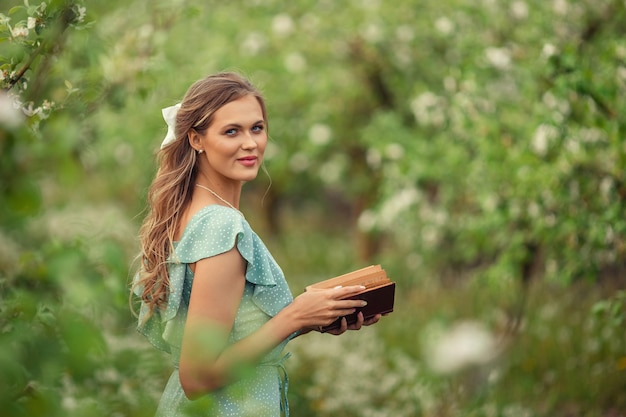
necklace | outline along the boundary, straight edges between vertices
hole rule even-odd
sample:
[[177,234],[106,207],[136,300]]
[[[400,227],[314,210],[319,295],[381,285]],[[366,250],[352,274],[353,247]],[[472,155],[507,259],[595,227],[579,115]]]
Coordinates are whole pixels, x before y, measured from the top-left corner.
[[210,192],[213,195],[228,206],[238,212],[241,216],[245,218],[245,217],[242,212],[235,207],[230,203],[214,191],[207,187],[197,183],[195,185]]

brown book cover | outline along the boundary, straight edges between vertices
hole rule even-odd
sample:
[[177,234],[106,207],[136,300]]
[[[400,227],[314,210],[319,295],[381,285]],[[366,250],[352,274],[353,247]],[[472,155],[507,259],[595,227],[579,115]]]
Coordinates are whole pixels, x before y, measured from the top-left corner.
[[[358,312],[362,312],[365,320],[372,318],[377,314],[387,314],[392,312],[394,308],[395,288],[395,283],[388,278],[384,269],[379,265],[373,265],[342,275],[310,285],[308,288],[317,289],[328,289],[340,286],[362,285],[367,287],[356,295],[349,297],[349,299],[361,299],[367,301],[366,307],[359,308],[353,313],[345,317],[349,326],[356,322]],[[322,328],[322,331],[327,331],[341,326],[341,318],[338,319],[329,325]]]

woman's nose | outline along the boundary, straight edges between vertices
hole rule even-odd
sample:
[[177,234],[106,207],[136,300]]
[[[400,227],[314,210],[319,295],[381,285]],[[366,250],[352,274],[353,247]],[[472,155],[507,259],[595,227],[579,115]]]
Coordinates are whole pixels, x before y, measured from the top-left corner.
[[242,146],[245,149],[252,149],[257,147],[257,142],[256,138],[253,133],[249,132],[247,132],[244,139]]

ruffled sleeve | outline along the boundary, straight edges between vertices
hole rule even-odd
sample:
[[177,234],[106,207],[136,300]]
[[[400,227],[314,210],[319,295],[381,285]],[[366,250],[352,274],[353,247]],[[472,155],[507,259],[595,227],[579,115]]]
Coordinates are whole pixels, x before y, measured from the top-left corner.
[[179,241],[175,243],[174,250],[168,261],[170,285],[166,310],[156,311],[147,319],[148,307],[142,304],[140,313],[138,330],[156,347],[169,353],[176,354],[181,344],[194,274],[189,270],[188,265],[209,257],[227,252],[235,246],[247,263],[246,280],[254,285],[253,301],[268,315],[273,316],[292,300],[282,272],[258,237],[239,213],[223,206],[212,205],[202,209],[191,219]]

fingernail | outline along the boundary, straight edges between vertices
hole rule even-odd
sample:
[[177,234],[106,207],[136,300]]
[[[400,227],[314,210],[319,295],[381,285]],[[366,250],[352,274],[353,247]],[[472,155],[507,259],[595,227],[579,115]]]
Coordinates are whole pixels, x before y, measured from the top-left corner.
[[339,289],[343,287],[340,285],[337,286],[333,288],[335,289]]
[[361,289],[365,289],[366,287],[362,285],[358,287]]
[[368,304],[366,300],[365,302],[363,299],[362,304],[362,306],[366,306]]

